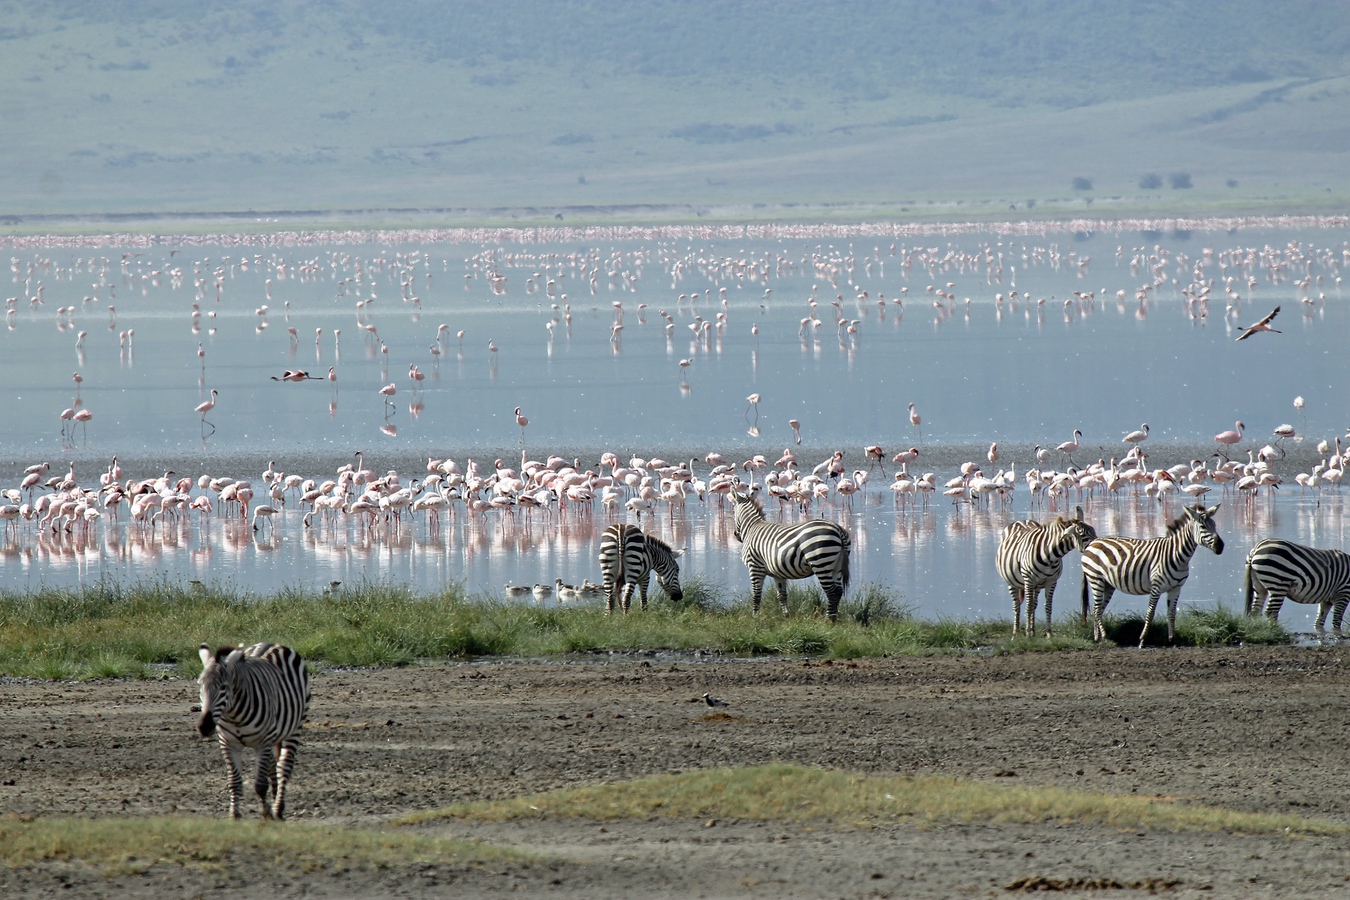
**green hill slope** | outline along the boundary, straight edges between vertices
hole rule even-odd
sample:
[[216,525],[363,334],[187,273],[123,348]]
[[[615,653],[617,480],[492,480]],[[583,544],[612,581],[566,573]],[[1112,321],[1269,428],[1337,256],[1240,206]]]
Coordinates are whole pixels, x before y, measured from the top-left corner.
[[979,215],[1093,209],[1137,213],[1188,209],[1321,211],[1342,209],[1350,192],[1350,20],[1340,2],[1048,2],[692,2],[639,4],[585,0],[473,3],[165,2],[0,3],[0,213],[13,228],[76,217],[138,213],[248,213],[334,222],[348,210],[428,210],[384,214],[402,220],[713,217],[812,215]]

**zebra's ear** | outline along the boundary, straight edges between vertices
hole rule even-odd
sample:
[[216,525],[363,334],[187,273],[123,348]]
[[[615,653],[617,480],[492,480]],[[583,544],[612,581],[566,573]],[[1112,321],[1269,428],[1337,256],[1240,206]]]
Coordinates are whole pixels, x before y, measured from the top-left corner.
[[1211,517],[1215,515],[1221,504],[1216,504],[1215,506],[1211,507],[1206,510],[1206,516]]
[[204,643],[199,646],[199,654],[204,668],[209,665],[213,658],[213,655],[208,645]]
[[221,661],[223,665],[229,666],[237,663],[244,658],[244,650],[241,648],[222,648],[222,650],[229,650],[228,655],[224,655],[224,657]]
[[673,550],[671,554],[675,559],[682,556],[686,553],[688,548],[681,548],[677,550]]
[[1084,515],[1083,509],[1080,504],[1080,506],[1076,506],[1076,514],[1075,519],[1080,522],[1083,521]]

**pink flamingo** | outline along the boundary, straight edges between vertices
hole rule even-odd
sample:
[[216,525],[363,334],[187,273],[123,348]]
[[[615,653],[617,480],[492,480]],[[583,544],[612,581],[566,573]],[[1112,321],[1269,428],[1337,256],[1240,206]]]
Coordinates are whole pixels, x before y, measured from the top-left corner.
[[[1214,439],[1226,448],[1242,441],[1244,424],[1240,421],[1236,421],[1236,430],[1226,430],[1215,435]],[[1226,460],[1228,458],[1226,452],[1223,454]]]
[[920,441],[922,437],[921,424],[922,420],[916,409],[916,405],[912,402],[908,404],[909,418],[911,425],[918,434]]
[[195,407],[195,411],[201,415],[201,421],[203,425],[211,424],[214,433],[215,426],[206,419],[206,414],[215,408],[218,394],[217,389],[212,389],[210,393],[210,399],[202,402]]
[[521,407],[516,407],[514,411],[516,424],[521,428],[521,443],[524,444],[525,436],[525,429],[528,424],[528,418],[522,414]]

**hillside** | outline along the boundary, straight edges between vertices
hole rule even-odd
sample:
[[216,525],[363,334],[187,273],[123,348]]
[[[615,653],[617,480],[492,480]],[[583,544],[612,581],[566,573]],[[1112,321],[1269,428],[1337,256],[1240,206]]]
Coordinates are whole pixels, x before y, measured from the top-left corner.
[[203,213],[332,222],[360,213],[364,221],[629,218],[1016,215],[1068,212],[1164,213],[1173,210],[1318,211],[1343,209],[1350,189],[1350,18],[1335,0],[1271,4],[1251,0],[932,2],[782,4],[761,0],[645,4],[568,0],[547,3],[339,2],[71,2],[0,2],[0,215],[8,227],[59,226],[80,217]]

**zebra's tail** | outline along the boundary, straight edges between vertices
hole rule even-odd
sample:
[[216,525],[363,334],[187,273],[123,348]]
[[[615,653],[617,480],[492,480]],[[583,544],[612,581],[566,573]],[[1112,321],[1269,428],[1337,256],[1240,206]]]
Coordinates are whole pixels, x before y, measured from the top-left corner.
[[1087,578],[1085,572],[1081,578],[1081,614],[1082,624],[1086,625],[1088,621],[1089,601],[1089,587]]
[[1252,608],[1254,600],[1254,587],[1252,579],[1252,568],[1250,559],[1248,559],[1244,569],[1243,585],[1244,611],[1244,615],[1251,615],[1253,611]]
[[841,543],[841,551],[838,556],[838,570],[842,591],[846,593],[850,583],[850,567],[851,537],[848,532],[844,530]]

